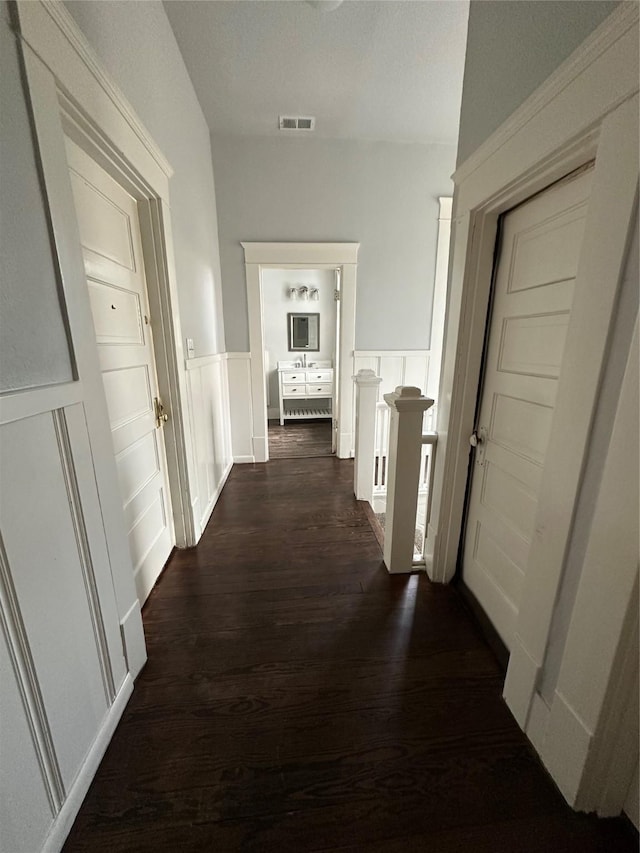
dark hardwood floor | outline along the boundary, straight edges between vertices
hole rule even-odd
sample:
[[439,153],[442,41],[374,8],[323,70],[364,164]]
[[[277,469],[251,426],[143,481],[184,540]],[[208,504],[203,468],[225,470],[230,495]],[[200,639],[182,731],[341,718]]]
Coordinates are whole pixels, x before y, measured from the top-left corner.
[[286,421],[282,427],[278,421],[269,420],[268,429],[269,455],[270,459],[278,459],[327,456],[332,454],[331,420],[326,419],[303,421]]
[[380,549],[362,507],[352,497],[353,464],[332,458],[276,461],[234,468],[200,546],[190,551],[176,552],[144,610],[149,659],[66,844],[65,851],[177,851],[385,851],[432,851],[436,853],[507,853],[637,851],[637,835],[623,818],[605,821],[572,812],[555,789],[501,699],[502,672],[454,588],[431,585],[424,575],[389,576],[381,563]]

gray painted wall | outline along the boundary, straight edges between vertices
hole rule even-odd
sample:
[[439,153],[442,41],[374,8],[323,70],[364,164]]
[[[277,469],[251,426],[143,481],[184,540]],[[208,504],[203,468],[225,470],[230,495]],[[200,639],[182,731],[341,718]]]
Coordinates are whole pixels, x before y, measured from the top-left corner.
[[72,380],[73,373],[58,285],[57,268],[53,258],[48,216],[39,180],[39,174],[26,99],[22,84],[17,43],[9,25],[7,4],[2,2],[0,9],[0,112],[2,119],[2,140],[0,146],[0,183],[2,202],[0,216],[0,387],[2,391],[53,384]]
[[70,0],[66,5],[119,87],[130,101],[138,115],[175,170],[170,185],[171,216],[183,336],[194,338],[196,357],[225,350],[215,196],[209,131],[162,4],[158,2],[135,2]]
[[247,351],[249,347],[244,262],[240,241],[352,241],[361,243],[358,268],[356,343],[357,349],[424,349],[429,343],[439,196],[452,195],[450,176],[455,164],[455,146],[313,139],[285,139],[214,136],[212,143],[218,206],[226,340],[229,351]]
[[614,9],[619,3],[596,0],[471,0],[470,6],[457,164],[466,160]]

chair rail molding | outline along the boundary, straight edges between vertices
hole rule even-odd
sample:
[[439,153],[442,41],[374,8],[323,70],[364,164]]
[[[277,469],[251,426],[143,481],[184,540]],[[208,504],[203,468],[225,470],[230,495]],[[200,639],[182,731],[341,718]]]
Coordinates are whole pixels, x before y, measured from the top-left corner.
[[453,232],[444,348],[437,426],[440,447],[436,462],[433,506],[425,554],[428,575],[436,582],[448,582],[454,576],[461,541],[468,472],[468,437],[473,431],[492,275],[498,216],[594,159],[594,177],[555,412],[540,489],[536,520],[504,693],[507,703],[524,731],[534,719],[535,700],[563,568],[584,463],[589,445],[589,430],[598,401],[599,380],[608,355],[607,347],[637,200],[638,174],[637,137],[638,113],[638,4],[623,3],[471,158],[454,173]]

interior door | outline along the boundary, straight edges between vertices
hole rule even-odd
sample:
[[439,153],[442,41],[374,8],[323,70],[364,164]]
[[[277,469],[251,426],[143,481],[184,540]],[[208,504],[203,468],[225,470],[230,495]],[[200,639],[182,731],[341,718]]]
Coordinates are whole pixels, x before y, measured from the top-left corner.
[[125,519],[139,601],[144,602],[160,573],[175,542],[172,520],[163,432],[164,417],[159,399],[152,340],[137,202],[73,141],[66,139],[67,154],[80,233],[86,274],[107,404]]
[[509,649],[511,645],[534,526],[539,488],[552,421],[592,178],[591,169],[553,186],[503,216],[501,242],[495,273],[494,294],[477,428],[470,441],[475,446],[463,561],[463,578]]

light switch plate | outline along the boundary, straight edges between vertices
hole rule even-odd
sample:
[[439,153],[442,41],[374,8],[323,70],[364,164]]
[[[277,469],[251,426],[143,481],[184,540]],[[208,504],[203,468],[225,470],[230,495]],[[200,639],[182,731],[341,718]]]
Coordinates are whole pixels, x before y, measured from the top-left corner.
[[191,338],[186,338],[187,358],[193,358],[195,350],[194,344],[194,340]]

